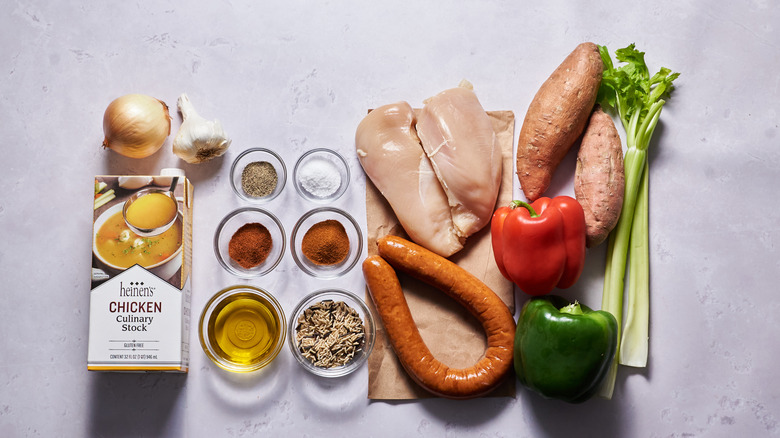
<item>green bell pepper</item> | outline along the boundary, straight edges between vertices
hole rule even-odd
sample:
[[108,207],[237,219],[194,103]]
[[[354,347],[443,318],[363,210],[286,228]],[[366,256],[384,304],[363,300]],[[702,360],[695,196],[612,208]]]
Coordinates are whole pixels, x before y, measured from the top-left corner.
[[550,295],[531,299],[523,307],[518,321],[514,344],[514,365],[517,377],[523,385],[547,398],[556,398],[572,403],[584,402],[597,392],[608,370],[617,348],[618,325],[613,315],[604,311],[596,311],[576,302],[572,304],[562,297]]

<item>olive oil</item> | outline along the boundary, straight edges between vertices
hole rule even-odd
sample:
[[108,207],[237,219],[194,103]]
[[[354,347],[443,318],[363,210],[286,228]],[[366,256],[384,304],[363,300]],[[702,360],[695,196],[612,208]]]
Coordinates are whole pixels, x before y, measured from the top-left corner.
[[210,316],[207,331],[208,341],[212,345],[214,353],[226,361],[245,366],[250,366],[263,361],[271,355],[276,354],[275,348],[282,333],[281,323],[271,304],[265,298],[249,293],[242,292],[227,297],[219,303]]

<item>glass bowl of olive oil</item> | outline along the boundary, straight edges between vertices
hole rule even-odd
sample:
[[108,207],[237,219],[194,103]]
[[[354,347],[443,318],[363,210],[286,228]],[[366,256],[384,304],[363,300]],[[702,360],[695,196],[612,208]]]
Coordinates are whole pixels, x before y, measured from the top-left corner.
[[214,295],[205,306],[200,318],[199,329],[200,342],[206,355],[218,366],[228,371],[241,373],[256,371],[270,364],[277,356],[283,347],[287,333],[287,327],[285,314],[280,304],[268,291],[252,286],[240,285],[224,289]]

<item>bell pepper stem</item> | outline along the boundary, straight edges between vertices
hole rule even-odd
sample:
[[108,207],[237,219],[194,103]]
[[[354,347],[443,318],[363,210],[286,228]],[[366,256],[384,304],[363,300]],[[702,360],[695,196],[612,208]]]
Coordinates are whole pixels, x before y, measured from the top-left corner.
[[580,305],[578,301],[575,301],[575,302],[566,306],[562,307],[559,311],[560,313],[570,315],[580,315],[584,314]]
[[511,204],[511,208],[513,209],[523,207],[521,208],[525,208],[529,211],[530,217],[534,218],[539,217],[539,216],[532,206],[528,203],[520,200],[513,200]]

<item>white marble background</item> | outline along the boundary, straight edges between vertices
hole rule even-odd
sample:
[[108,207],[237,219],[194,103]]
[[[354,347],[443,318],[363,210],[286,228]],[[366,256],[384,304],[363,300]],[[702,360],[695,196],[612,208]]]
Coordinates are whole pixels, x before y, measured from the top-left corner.
[[[4,0],[0,17],[0,293],[0,436],[411,436],[444,437],[619,436],[626,437],[780,436],[780,380],[778,374],[780,231],[778,124],[780,103],[780,8],[775,1],[534,2],[406,2],[108,1],[66,2]],[[156,173],[162,167],[182,166],[196,185],[193,320],[211,293],[240,281],[219,268],[212,250],[213,231],[223,215],[242,204],[231,192],[227,176],[231,160],[246,148],[261,146],[280,152],[290,166],[305,149],[331,147],[345,154],[355,177],[347,195],[335,203],[365,223],[364,178],[353,150],[354,129],[368,108],[403,99],[415,104],[465,78],[472,82],[486,110],[514,110],[519,124],[536,89],[566,54],[582,41],[593,41],[615,49],[635,41],[654,71],[663,65],[682,73],[652,145],[651,231],[652,298],[650,363],[646,370],[621,370],[613,400],[594,399],[580,406],[545,400],[519,387],[517,397],[464,401],[368,402],[365,368],[345,379],[321,380],[304,373],[285,349],[272,368],[252,376],[230,376],[213,366],[201,351],[193,329],[191,370],[187,376],[98,374],[86,371],[92,180],[94,174]],[[202,116],[221,119],[234,144],[224,158],[200,165],[184,165],[170,151],[171,136],[162,151],[145,160],[131,160],[101,149],[103,110],[114,97],[135,92],[156,96],[174,108],[179,93],[187,92]],[[265,278],[248,282],[275,290],[287,310],[307,291],[329,285],[360,291],[363,285],[359,269],[339,280],[316,281],[299,272],[288,252],[278,270]],[[583,280],[565,294],[599,307],[604,249],[590,251]],[[290,230],[297,217],[310,208],[290,187],[270,205]],[[571,193],[571,155],[556,179],[551,194]],[[181,119],[174,114],[174,135]]]

